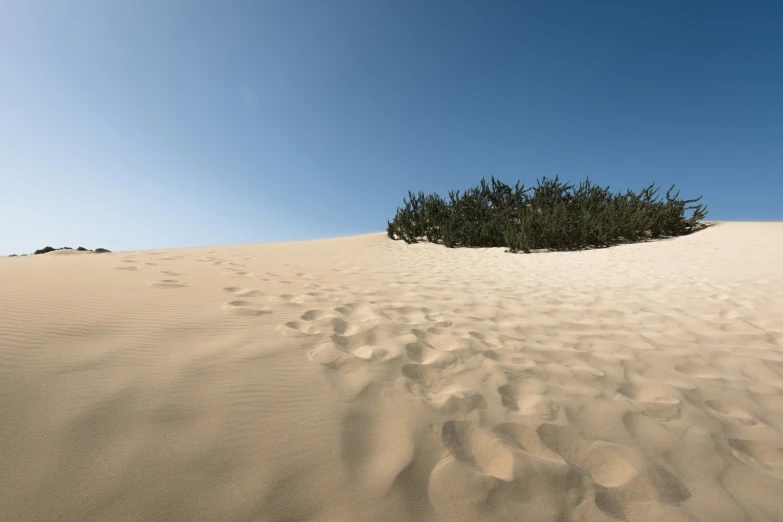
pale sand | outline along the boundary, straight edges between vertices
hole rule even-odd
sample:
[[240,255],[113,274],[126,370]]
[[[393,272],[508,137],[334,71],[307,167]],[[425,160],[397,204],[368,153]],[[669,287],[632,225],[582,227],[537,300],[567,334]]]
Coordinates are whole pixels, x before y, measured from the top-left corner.
[[107,521],[466,521],[523,520],[734,521],[783,519],[783,223],[725,223],[687,237],[590,251],[511,255],[500,249],[450,249],[430,244],[405,245],[380,234],[308,242],[102,254],[66,252],[0,260],[0,521],[96,520]]

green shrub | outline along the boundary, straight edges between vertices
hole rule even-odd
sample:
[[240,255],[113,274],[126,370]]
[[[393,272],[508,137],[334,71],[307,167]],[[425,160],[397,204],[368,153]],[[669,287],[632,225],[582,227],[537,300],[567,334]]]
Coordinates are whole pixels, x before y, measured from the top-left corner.
[[[59,250],[67,249],[68,250],[74,250],[70,247],[63,247],[56,249],[50,246],[48,246],[41,249],[36,250],[33,254],[41,254]],[[94,250],[94,252],[99,253],[106,253],[111,252],[109,249],[99,248]],[[91,251],[84,247],[80,246],[75,250],[80,251]]]
[[[573,250],[588,247],[602,247],[621,242],[632,242],[664,236],[676,236],[690,233],[704,227],[701,222],[708,212],[702,204],[688,206],[702,199],[680,200],[678,192],[672,196],[673,185],[666,193],[665,200],[657,199],[658,188],[653,184],[636,194],[630,190],[613,194],[608,187],[603,188],[593,184],[588,179],[577,186],[544,177],[533,187],[526,189],[519,182],[513,187],[492,178],[489,184],[482,178],[478,187],[473,187],[462,193],[450,190],[448,202],[436,194],[409,193],[392,221],[387,221],[387,235],[392,239],[413,243],[425,237],[432,242],[440,242],[449,247],[506,247],[513,252],[529,252],[534,249]],[[684,216],[687,210],[694,210],[688,219]]]

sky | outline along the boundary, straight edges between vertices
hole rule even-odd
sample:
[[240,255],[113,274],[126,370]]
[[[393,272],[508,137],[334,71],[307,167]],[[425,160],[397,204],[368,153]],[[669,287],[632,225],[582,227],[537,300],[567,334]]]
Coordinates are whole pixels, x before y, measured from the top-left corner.
[[543,176],[578,182],[586,178],[615,190],[640,189],[656,181],[664,190],[675,183],[684,199],[703,195],[711,220],[783,221],[783,1],[488,1],[348,0],[210,1],[0,0],[0,254],[27,253],[47,245],[128,250],[302,240],[383,231],[409,190],[441,193],[475,186],[483,176],[530,185]]

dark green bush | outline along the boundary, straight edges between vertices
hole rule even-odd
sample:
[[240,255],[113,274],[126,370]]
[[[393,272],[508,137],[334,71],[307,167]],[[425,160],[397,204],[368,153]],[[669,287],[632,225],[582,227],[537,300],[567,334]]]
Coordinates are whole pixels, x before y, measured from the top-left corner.
[[[56,249],[50,246],[48,246],[41,249],[36,250],[33,254],[42,254],[58,250],[62,250],[65,249],[70,250],[74,250],[70,247],[63,247]],[[111,252],[109,249],[99,248],[94,250],[94,252],[99,253],[106,253]],[[91,251],[81,246],[76,249],[78,251]]]
[[[658,189],[654,183],[637,194],[630,190],[613,194],[608,187],[602,188],[586,180],[577,186],[560,182],[559,178],[538,180],[536,186],[526,189],[519,182],[513,187],[492,178],[489,184],[482,178],[478,187],[471,188],[463,193],[450,191],[448,202],[436,194],[409,193],[392,221],[387,222],[387,234],[392,239],[413,243],[425,237],[432,242],[441,242],[448,247],[506,247],[513,252],[537,249],[569,250],[590,247],[601,247],[620,242],[634,242],[650,238],[688,234],[703,227],[701,222],[708,212],[702,204],[688,206],[702,199],[680,200],[678,192],[672,196],[673,185],[666,193],[665,200],[657,198]],[[684,217],[687,210],[694,210],[690,218]]]

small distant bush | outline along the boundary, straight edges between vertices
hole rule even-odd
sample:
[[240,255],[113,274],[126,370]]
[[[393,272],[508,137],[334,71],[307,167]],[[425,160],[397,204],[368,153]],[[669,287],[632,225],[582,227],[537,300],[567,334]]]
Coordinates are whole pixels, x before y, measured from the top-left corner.
[[8,256],[10,257],[17,257],[19,256],[15,254],[11,254],[11,255]]
[[[70,247],[63,247],[56,249],[50,246],[48,246],[41,249],[36,250],[33,254],[42,254],[58,250],[63,250],[65,249],[70,250],[74,250]],[[99,253],[106,253],[110,252],[110,250],[102,248],[94,249],[94,252]],[[80,251],[92,251],[85,248],[85,247],[80,246],[75,250]]]
[[[637,194],[630,190],[614,194],[608,189],[592,184],[588,179],[577,186],[544,177],[536,186],[526,189],[519,182],[513,187],[492,178],[489,184],[482,178],[480,184],[465,191],[450,191],[446,200],[437,194],[426,195],[420,191],[417,195],[410,191],[392,221],[387,222],[387,234],[391,239],[414,243],[424,238],[433,243],[439,242],[448,247],[506,247],[513,252],[543,249],[570,250],[591,247],[602,247],[621,242],[636,242],[651,238],[684,235],[704,227],[701,222],[707,214],[707,207],[696,203],[702,199],[680,200],[678,191],[672,196],[673,184],[662,201],[657,195],[659,190],[654,183]],[[690,217],[684,217],[687,210],[693,211]]]

